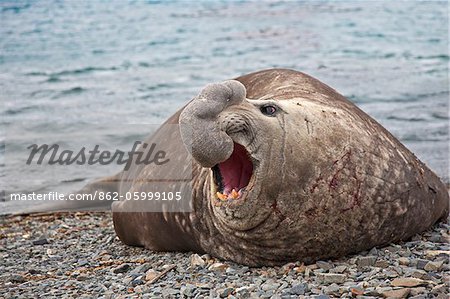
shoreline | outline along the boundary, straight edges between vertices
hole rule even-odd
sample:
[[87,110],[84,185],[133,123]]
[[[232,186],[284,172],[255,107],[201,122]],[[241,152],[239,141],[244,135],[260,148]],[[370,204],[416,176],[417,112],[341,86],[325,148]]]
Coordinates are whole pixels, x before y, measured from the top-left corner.
[[28,298],[33,297],[58,298],[70,298],[75,296],[83,298],[297,298],[327,298],[364,296],[363,298],[391,297],[398,298],[427,298],[431,295],[437,298],[446,298],[450,276],[449,255],[449,220],[436,224],[430,229],[406,242],[402,242],[336,260],[322,261],[306,266],[299,263],[289,263],[280,267],[251,268],[211,257],[207,255],[200,256],[191,252],[183,253],[152,252],[143,248],[126,246],[115,235],[110,212],[68,212],[38,214],[22,216],[0,216],[0,257],[3,262],[0,266],[0,298]]

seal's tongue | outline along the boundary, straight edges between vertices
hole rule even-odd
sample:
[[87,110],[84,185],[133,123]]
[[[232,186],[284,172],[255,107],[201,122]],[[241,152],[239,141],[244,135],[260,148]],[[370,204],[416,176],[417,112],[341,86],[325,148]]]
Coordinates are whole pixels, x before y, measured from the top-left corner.
[[225,161],[220,163],[213,168],[214,177],[218,186],[218,192],[217,196],[221,199],[225,200],[231,197],[231,198],[236,199],[241,195],[242,189],[248,185],[253,171],[253,165],[245,148],[241,144],[234,143],[234,147],[232,155]]

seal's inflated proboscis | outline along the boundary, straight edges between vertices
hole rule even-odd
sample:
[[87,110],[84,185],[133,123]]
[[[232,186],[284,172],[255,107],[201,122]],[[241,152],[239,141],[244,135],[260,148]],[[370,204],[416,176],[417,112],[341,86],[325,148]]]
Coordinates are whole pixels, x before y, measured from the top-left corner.
[[[337,257],[408,238],[428,228],[439,219],[447,216],[449,200],[446,188],[436,175],[383,127],[332,88],[305,74],[293,70],[271,69],[250,74],[218,84],[209,85],[184,108],[169,119],[165,124],[180,124],[182,140],[190,143],[185,147],[194,159],[192,185],[192,212],[177,213],[137,212],[124,212],[127,205],[133,205],[133,201],[114,203],[113,208],[114,225],[119,238],[127,244],[147,247],[154,250],[172,250],[205,252],[221,258],[253,266],[282,264],[289,261],[313,262],[317,260]],[[153,172],[154,164],[134,170],[120,185],[121,192],[131,190],[145,191],[145,184],[140,187],[133,183]],[[148,141],[170,146],[171,139],[156,133]]]

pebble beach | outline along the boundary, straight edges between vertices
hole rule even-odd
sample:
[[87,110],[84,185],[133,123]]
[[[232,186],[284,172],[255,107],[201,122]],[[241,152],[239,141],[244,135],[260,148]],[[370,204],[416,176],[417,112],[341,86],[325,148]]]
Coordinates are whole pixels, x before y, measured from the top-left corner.
[[289,263],[284,266],[253,268],[217,259],[208,255],[199,255],[191,252],[181,253],[168,253],[154,252],[141,248],[126,246],[116,237],[110,212],[74,212],[1,217],[0,222],[0,298],[242,298],[448,298],[449,272],[449,220],[436,224],[432,228],[409,240],[336,260],[319,261],[315,264]]

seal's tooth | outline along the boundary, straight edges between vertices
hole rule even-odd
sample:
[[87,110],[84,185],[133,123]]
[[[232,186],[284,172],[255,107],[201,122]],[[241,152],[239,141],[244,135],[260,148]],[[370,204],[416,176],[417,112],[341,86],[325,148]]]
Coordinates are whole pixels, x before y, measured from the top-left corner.
[[230,195],[233,199],[237,199],[239,197],[239,193],[235,191],[237,190],[233,189]]
[[222,200],[227,200],[228,196],[225,194],[223,194],[219,192],[216,193],[216,194],[219,199]]

